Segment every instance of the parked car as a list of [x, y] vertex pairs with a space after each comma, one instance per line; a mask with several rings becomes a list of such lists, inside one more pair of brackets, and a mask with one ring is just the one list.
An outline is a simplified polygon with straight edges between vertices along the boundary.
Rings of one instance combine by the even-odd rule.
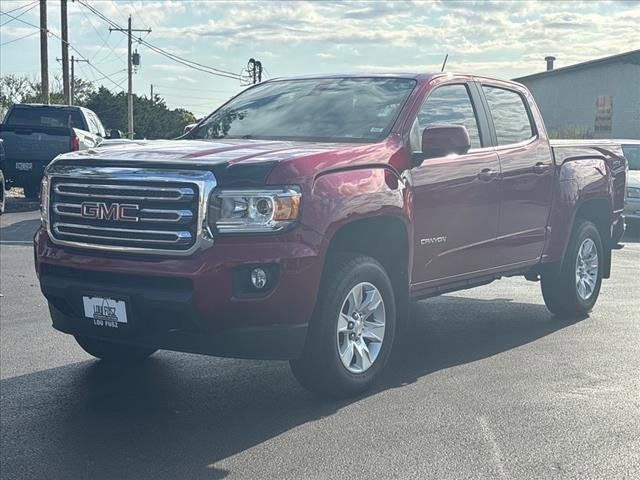
[[60, 105], [26, 104], [17, 104], [10, 107], [4, 120], [0, 127], [0, 137], [4, 142], [6, 158], [4, 172], [9, 185], [23, 187], [26, 198], [38, 198], [42, 176], [45, 168], [53, 158], [62, 153], [94, 147], [99, 145], [105, 135], [104, 127], [95, 113], [83, 107]]
[[295, 377], [308, 389], [330, 396], [354, 395], [370, 387], [383, 371], [399, 335], [409, 330], [408, 302], [485, 284], [508, 275], [541, 282], [543, 298], [550, 311], [560, 316], [584, 316], [593, 308], [611, 268], [611, 232], [622, 221], [626, 168], [620, 147], [613, 144], [549, 143], [543, 120], [530, 92], [520, 84], [487, 78], [448, 74], [329, 76], [269, 80], [248, 89], [218, 109], [180, 140], [99, 149], [87, 155], [76, 152], [59, 156], [46, 170], [42, 223], [34, 241], [36, 269], [56, 329], [72, 335], [87, 352], [106, 361], [134, 362], [162, 349], [232, 357], [289, 360]]
[[4, 162], [5, 158], [4, 147], [4, 143], [2, 139], [0, 139], [0, 214], [4, 213], [5, 209], [6, 190], [6, 186], [4, 174]]
[[640, 226], [640, 140], [623, 140], [622, 145], [623, 151], [628, 164], [627, 182], [626, 199], [624, 212], [625, 220], [629, 226]]

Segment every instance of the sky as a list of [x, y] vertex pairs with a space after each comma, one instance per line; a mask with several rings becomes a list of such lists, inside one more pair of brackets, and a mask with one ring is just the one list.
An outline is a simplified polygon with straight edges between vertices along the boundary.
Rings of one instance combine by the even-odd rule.
[[[558, 1], [342, 1], [166, 1], [84, 0], [121, 27], [126, 25], [128, 16], [132, 15], [134, 28], [151, 29], [151, 33], [138, 33], [144, 40], [181, 58], [240, 75], [245, 74], [249, 58], [254, 57], [264, 64], [264, 79], [301, 74], [349, 72], [426, 72], [440, 71], [445, 54], [449, 55], [446, 70], [510, 78], [544, 70], [546, 55], [556, 56], [556, 68], [640, 48], [640, 1], [617, 0], [564, 2]], [[241, 81], [191, 69], [159, 54], [142, 45], [134, 44], [141, 56], [141, 64], [133, 78], [135, 93], [149, 96], [151, 85], [171, 108], [183, 107], [202, 117], [243, 88]], [[105, 86], [115, 92], [126, 89], [126, 34], [109, 31], [107, 23], [81, 4], [68, 0], [69, 42], [76, 51], [69, 53], [86, 58], [91, 64], [77, 63], [76, 74], [82, 78]], [[24, 23], [39, 24], [39, 2], [31, 0], [1, 0], [0, 5], [0, 25], [0, 73], [23, 75], [38, 80], [40, 73], [38, 28]], [[50, 77], [61, 76], [60, 55], [60, 0], [47, 0], [50, 36], [48, 47]], [[21, 16], [15, 21], [8, 15]]]

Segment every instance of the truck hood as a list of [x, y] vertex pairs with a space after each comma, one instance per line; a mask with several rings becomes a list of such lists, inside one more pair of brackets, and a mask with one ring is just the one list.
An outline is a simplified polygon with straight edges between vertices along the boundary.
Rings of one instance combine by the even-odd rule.
[[195, 169], [205, 169], [213, 172], [219, 186], [251, 186], [264, 184], [273, 174], [278, 181], [302, 183], [328, 168], [337, 168], [362, 164], [387, 163], [397, 149], [397, 139], [388, 139], [382, 143], [336, 143], [289, 141], [273, 141], [238, 139], [217, 140], [156, 140], [119, 144], [60, 155], [49, 166], [49, 171], [53, 171], [59, 166], [70, 163], [89, 167], [93, 166]]
[[254, 140], [231, 139], [217, 140], [160, 140], [138, 141], [131, 143], [118, 144], [74, 152], [60, 156], [57, 161], [76, 160], [95, 160], [108, 163], [131, 162], [186, 164], [190, 166], [212, 166], [224, 164], [267, 162], [275, 162], [327, 152], [362, 147], [361, 144]]

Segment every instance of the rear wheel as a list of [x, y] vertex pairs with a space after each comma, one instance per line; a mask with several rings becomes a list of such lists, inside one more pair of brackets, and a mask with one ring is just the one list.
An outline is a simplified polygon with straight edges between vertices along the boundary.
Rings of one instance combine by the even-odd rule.
[[396, 330], [396, 315], [394, 294], [391, 282], [382, 265], [373, 258], [359, 255], [339, 255], [330, 259], [311, 324], [302, 358], [290, 362], [293, 374], [304, 387], [321, 395], [333, 397], [345, 397], [360, 393], [371, 387], [384, 368], [391, 352]]
[[143, 360], [154, 353], [157, 349], [139, 347], [112, 342], [104, 340], [81, 336], [76, 336], [75, 338], [78, 344], [88, 353], [93, 356], [109, 362], [118, 362], [129, 363]]
[[586, 315], [594, 306], [598, 297], [602, 280], [604, 253], [602, 241], [598, 230], [592, 222], [585, 220], [579, 220], [575, 227], [559, 272], [546, 272], [541, 277], [541, 285], [544, 301], [550, 311], [558, 315], [573, 317]]

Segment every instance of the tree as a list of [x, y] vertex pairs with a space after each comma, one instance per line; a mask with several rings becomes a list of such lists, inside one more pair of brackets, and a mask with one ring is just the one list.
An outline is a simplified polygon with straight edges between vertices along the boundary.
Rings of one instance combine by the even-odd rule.
[[11, 105], [15, 103], [20, 103], [24, 97], [32, 93], [31, 83], [27, 77], [21, 77], [11, 74], [0, 77], [0, 113], [3, 119], [6, 112]]
[[[74, 78], [73, 86], [74, 94], [74, 105], [84, 106], [88, 99], [95, 91], [93, 83], [79, 78]], [[60, 77], [56, 76], [53, 80], [50, 90], [50, 95], [49, 104], [66, 104], [66, 100], [63, 93], [62, 83]], [[23, 103], [43, 103], [42, 93], [42, 87], [41, 82], [36, 82], [30, 81], [30, 93], [24, 96], [22, 100]]]

